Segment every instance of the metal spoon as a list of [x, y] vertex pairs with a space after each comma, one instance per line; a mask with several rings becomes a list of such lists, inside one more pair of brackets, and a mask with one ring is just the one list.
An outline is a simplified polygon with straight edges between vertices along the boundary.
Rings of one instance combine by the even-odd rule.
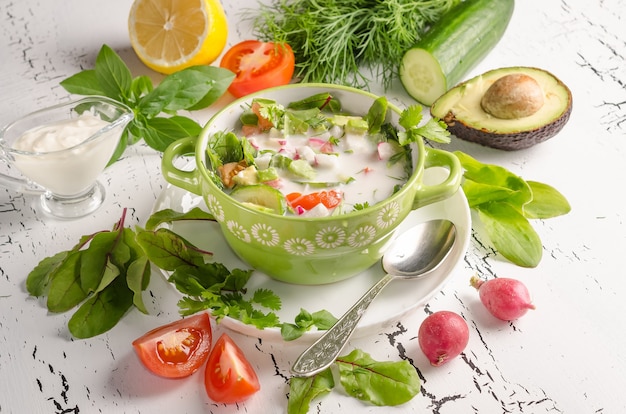
[[418, 279], [428, 275], [437, 268], [450, 251], [454, 243], [456, 235], [456, 229], [453, 223], [447, 220], [439, 219], [421, 223], [409, 229], [394, 240], [382, 259], [383, 268], [387, 274], [376, 283], [328, 330], [320, 338], [301, 354], [292, 366], [291, 371], [294, 375], [306, 377], [314, 375], [324, 370], [333, 363], [352, 334], [358, 322], [370, 304], [388, 283], [395, 278], [410, 279]]

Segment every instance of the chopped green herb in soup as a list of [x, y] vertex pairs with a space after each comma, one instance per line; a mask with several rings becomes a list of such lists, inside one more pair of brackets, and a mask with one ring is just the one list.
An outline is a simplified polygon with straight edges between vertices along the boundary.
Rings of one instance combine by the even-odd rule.
[[329, 94], [318, 94], [285, 106], [271, 100], [255, 99], [240, 117], [241, 123], [235, 130], [218, 132], [208, 141], [207, 162], [215, 183], [237, 200], [252, 207], [280, 214], [320, 217], [345, 213], [365, 208], [384, 200], [405, 184], [412, 171], [409, 147], [399, 145], [396, 128], [385, 122], [387, 103], [385, 97], [377, 99], [365, 115], [341, 113], [339, 102]]

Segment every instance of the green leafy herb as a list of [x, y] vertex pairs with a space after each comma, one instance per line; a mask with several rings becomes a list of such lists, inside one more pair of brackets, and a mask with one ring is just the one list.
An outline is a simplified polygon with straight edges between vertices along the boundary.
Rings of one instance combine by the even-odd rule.
[[[394, 406], [406, 403], [420, 392], [420, 380], [416, 370], [407, 360], [380, 362], [372, 359], [370, 355], [360, 350], [356, 349], [349, 354], [336, 359], [335, 364], [338, 368], [340, 383], [348, 395], [377, 406]], [[308, 412], [310, 404], [314, 399], [329, 393], [334, 387], [334, 383], [331, 367], [310, 378], [293, 377], [290, 380], [290, 390], [288, 404], [288, 414], [303, 414]]]
[[398, 132], [398, 140], [401, 146], [415, 141], [419, 136], [435, 142], [442, 143], [450, 143], [450, 134], [445, 123], [434, 118], [430, 118], [425, 124], [420, 126], [423, 116], [423, 108], [419, 105], [412, 105], [402, 111], [399, 121], [399, 124], [406, 130]]
[[[216, 101], [226, 90], [234, 78], [234, 74], [228, 70], [213, 66], [205, 65], [191, 67], [166, 76], [156, 88], [148, 76], [141, 76], [133, 78], [128, 68], [121, 58], [108, 45], [103, 45], [97, 56], [94, 69], [84, 70], [64, 80], [60, 83], [68, 92], [81, 95], [104, 95], [129, 106], [136, 116], [125, 129], [119, 144], [110, 162], [114, 162], [121, 156], [128, 145], [136, 143], [142, 139], [151, 147], [158, 151], [164, 151], [170, 143], [180, 138], [198, 135], [202, 128], [198, 123], [187, 117], [176, 115], [178, 110], [195, 110], [204, 108]], [[162, 113], [172, 115], [167, 117], [160, 116]]]
[[571, 208], [565, 197], [551, 186], [534, 181], [527, 181], [500, 166], [481, 163], [463, 152], [455, 151], [465, 171], [462, 187], [472, 209], [476, 210], [486, 232], [497, 251], [514, 264], [525, 267], [536, 267], [542, 258], [542, 246], [540, 238], [530, 223], [529, 219], [542, 219], [554, 217], [568, 213]]
[[388, 88], [397, 73], [398, 65], [404, 53], [419, 40], [431, 24], [438, 20], [440, 16], [460, 1], [458, 0], [322, 0], [313, 1], [299, 0], [293, 1], [275, 0], [267, 5], [261, 5], [260, 12], [256, 10], [251, 17], [256, 37], [263, 40], [288, 43], [296, 55], [296, 75], [304, 82], [324, 82], [363, 86], [368, 84], [370, 76], [363, 69], [369, 69], [376, 79], [381, 79], [384, 87]]
[[331, 392], [335, 385], [331, 369], [327, 369], [312, 377], [292, 377], [289, 382], [290, 388], [288, 402], [288, 414], [307, 414], [309, 411], [309, 407], [312, 401]]
[[221, 263], [207, 261], [213, 254], [199, 248], [171, 230], [160, 225], [177, 221], [215, 221], [212, 215], [197, 207], [183, 214], [169, 209], [156, 212], [147, 220], [146, 228], [124, 229], [125, 209], [119, 222], [109, 231], [103, 231], [81, 237], [79, 243], [71, 249], [43, 259], [27, 277], [26, 288], [31, 296], [47, 296], [47, 309], [58, 314], [80, 306], [68, 323], [69, 331], [77, 338], [88, 338], [110, 330], [130, 308], [135, 307], [144, 313], [148, 313], [141, 294], [148, 286], [152, 264], [172, 274], [169, 279], [185, 297], [179, 301], [180, 314], [184, 316], [207, 310], [219, 321], [227, 316], [258, 328], [281, 327], [287, 341], [296, 339], [312, 328], [327, 329], [337, 320], [328, 311], [319, 311], [311, 314], [303, 310], [295, 319], [295, 323], [282, 323], [274, 312], [281, 308], [281, 299], [269, 289], [258, 289], [247, 296], [246, 284], [252, 274], [252, 270], [228, 269]]
[[288, 341], [296, 339], [303, 335], [307, 331], [313, 327], [315, 327], [321, 330], [326, 330], [333, 326], [338, 319], [325, 310], [319, 311], [312, 314], [302, 308], [300, 312], [295, 318], [295, 323], [281, 323], [281, 334], [283, 338]]
[[134, 304], [140, 311], [146, 312], [142, 299], [137, 295], [148, 286], [150, 271], [143, 251], [136, 242], [134, 232], [124, 227], [126, 209], [111, 231], [105, 231], [82, 237], [79, 243], [71, 249], [42, 260], [27, 277], [26, 286], [29, 293], [33, 296], [47, 296], [47, 309], [52, 312], [65, 312], [78, 306], [68, 325], [71, 334], [78, 338], [88, 338], [105, 332], [112, 328]]
[[341, 383], [348, 394], [352, 396], [379, 406], [393, 406], [402, 404], [413, 398], [420, 390], [420, 380], [415, 368], [406, 360], [395, 362], [388, 361], [382, 362], [375, 361], [367, 354], [358, 349], [343, 357], [339, 357], [336, 361], [340, 373]]

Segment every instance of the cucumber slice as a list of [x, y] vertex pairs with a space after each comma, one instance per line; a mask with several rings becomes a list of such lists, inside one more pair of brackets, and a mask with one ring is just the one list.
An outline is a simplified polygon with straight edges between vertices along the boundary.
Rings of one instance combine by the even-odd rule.
[[265, 184], [259, 184], [255, 185], [236, 187], [230, 194], [235, 200], [249, 207], [256, 208], [263, 211], [270, 211], [276, 214], [283, 215], [286, 211], [286, 201], [284, 195], [278, 190]]
[[429, 106], [450, 88], [455, 85], [491, 51], [503, 36], [514, 10], [514, 0], [464, 0], [451, 9], [436, 22], [418, 43], [404, 54], [399, 69], [399, 77], [408, 94], [422, 104]]

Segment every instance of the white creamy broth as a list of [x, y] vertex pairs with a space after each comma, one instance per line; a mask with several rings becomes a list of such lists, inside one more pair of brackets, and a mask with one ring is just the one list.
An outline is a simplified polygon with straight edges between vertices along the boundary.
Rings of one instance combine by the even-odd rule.
[[[270, 133], [258, 134], [248, 137], [253, 146], [259, 150], [259, 155], [255, 160], [259, 168], [267, 167], [270, 155], [276, 153], [284, 155], [292, 159], [304, 159], [315, 169], [315, 177], [307, 179], [298, 176], [285, 169], [277, 169], [281, 181], [275, 186], [285, 195], [295, 192], [305, 194], [322, 190], [336, 190], [342, 193], [343, 200], [342, 211], [347, 212], [353, 210], [355, 205], [372, 205], [384, 200], [393, 194], [395, 186], [405, 184], [407, 176], [403, 163], [389, 163], [388, 153], [379, 154], [378, 145], [388, 145], [375, 143], [368, 135], [347, 133], [336, 140], [331, 140], [332, 133], [299, 135], [284, 137], [275, 137]], [[325, 147], [327, 152], [321, 152], [320, 147]], [[270, 153], [263, 152], [270, 149]]]
[[385, 200], [406, 183], [412, 172], [410, 148], [398, 144], [398, 130], [385, 123], [387, 107], [386, 98], [380, 98], [375, 101], [365, 115], [341, 112], [341, 104], [329, 94], [322, 93], [284, 106], [272, 100], [257, 98], [239, 116], [240, 124], [233, 130], [216, 132], [208, 142], [206, 151], [208, 171], [223, 190], [241, 203], [274, 213], [316, 217], [341, 214], [363, 209]]

